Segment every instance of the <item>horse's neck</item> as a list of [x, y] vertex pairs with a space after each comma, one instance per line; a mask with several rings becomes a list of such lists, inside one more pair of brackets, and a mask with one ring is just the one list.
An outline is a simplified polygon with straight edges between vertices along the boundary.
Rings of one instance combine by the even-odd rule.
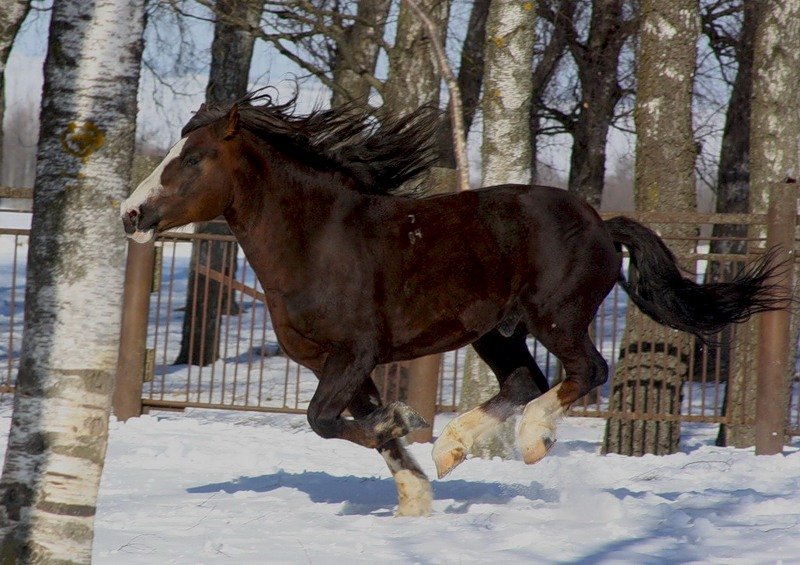
[[286, 159], [282, 162], [280, 156], [271, 155], [269, 165], [258, 171], [244, 172], [232, 207], [225, 215], [233, 232], [265, 289], [285, 290], [291, 283], [296, 271], [308, 258], [309, 244], [319, 237], [327, 221], [334, 221], [332, 211], [352, 205], [363, 196], [340, 186], [336, 186], [335, 181], [324, 173], [313, 175], [299, 169]]

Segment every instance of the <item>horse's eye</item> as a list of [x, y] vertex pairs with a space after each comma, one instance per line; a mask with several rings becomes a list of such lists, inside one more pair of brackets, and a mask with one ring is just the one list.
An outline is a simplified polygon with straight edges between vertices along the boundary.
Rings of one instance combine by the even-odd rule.
[[183, 159], [182, 166], [186, 167], [193, 166], [198, 164], [200, 160], [200, 157], [196, 155], [191, 155], [187, 156]]

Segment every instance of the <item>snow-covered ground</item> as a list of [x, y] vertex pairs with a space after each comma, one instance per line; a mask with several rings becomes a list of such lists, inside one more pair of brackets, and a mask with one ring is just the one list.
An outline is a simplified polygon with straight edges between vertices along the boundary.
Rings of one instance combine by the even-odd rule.
[[[684, 452], [672, 456], [632, 458], [598, 455], [603, 422], [575, 417], [562, 423], [559, 442], [540, 464], [528, 468], [520, 461], [470, 459], [444, 480], [434, 481], [434, 514], [428, 518], [394, 518], [395, 488], [387, 468], [375, 452], [338, 440], [322, 440], [310, 431], [303, 417], [197, 410], [182, 415], [162, 413], [112, 424], [109, 450], [99, 498], [94, 555], [97, 564], [410, 563], [762, 563], [800, 563], [800, 451], [791, 447], [784, 456], [756, 457], [751, 450], [711, 447], [712, 428], [684, 426]], [[429, 475], [434, 474], [428, 443], [410, 447]], [[11, 411], [6, 400], [0, 408], [0, 445], [4, 446]], [[447, 421], [437, 417], [437, 431]]]

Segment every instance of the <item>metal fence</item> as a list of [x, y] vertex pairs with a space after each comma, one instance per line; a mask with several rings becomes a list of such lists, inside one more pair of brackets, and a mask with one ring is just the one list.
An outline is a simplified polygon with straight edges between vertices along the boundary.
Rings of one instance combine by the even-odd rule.
[[[234, 277], [199, 263], [203, 252], [192, 253], [191, 245], [211, 245], [212, 240], [233, 243], [233, 237], [181, 234], [167, 234], [158, 241], [156, 254], [161, 265], [159, 291], [153, 295], [149, 320], [148, 347], [152, 352], [142, 402], [145, 407], [207, 407], [286, 412], [304, 412], [316, 386], [316, 380], [312, 373], [281, 355], [258, 282], [241, 253], [237, 252], [237, 268]], [[734, 272], [763, 252], [765, 224], [764, 215], [710, 215], [638, 214], [638, 218], [652, 224], [690, 225], [693, 235], [664, 238], [669, 243], [689, 250], [680, 257], [689, 274], [703, 281], [712, 263], [718, 270]], [[740, 328], [719, 339], [733, 344], [732, 348], [703, 346], [692, 336], [675, 355], [685, 366], [685, 375], [675, 396], [681, 404], [678, 415], [631, 410], [621, 416], [633, 419], [678, 419], [691, 422], [732, 423], [736, 415], [725, 410], [728, 376], [734, 369], [732, 363], [749, 363], [750, 349], [740, 344]], [[224, 284], [222, 294], [234, 297], [238, 314], [222, 313], [213, 348], [219, 348], [221, 359], [205, 367], [171, 364], [180, 349], [182, 324], [185, 316], [193, 316], [197, 323], [207, 323], [208, 304], [192, 305], [192, 312], [186, 311], [185, 298], [190, 285], [209, 285], [210, 281]], [[601, 307], [591, 329], [594, 340], [614, 375], [624, 336], [628, 310], [633, 307], [620, 287], [615, 287]], [[466, 353], [463, 349], [442, 355], [438, 377], [437, 407], [440, 412], [456, 410]], [[615, 387], [627, 387], [626, 383], [613, 379], [572, 407], [574, 415], [604, 417], [611, 415], [610, 398]], [[563, 377], [558, 360], [533, 339], [528, 346], [551, 383]], [[713, 223], [729, 225], [748, 225], [751, 236], [723, 237], [710, 235]], [[712, 245], [731, 243], [731, 239], [746, 249], [745, 254], [712, 252]], [[793, 422], [800, 422], [800, 412], [795, 394], [789, 419]], [[640, 350], [644, 347], [642, 338], [633, 331], [633, 341]], [[653, 380], [652, 374], [641, 374], [639, 380]], [[195, 342], [192, 347], [209, 347]]]
[[[141, 293], [139, 304], [150, 304], [139, 312], [139, 342], [144, 346], [123, 372], [141, 387], [141, 408], [175, 409], [198, 407], [296, 413], [305, 411], [317, 384], [313, 374], [281, 354], [259, 283], [232, 236], [182, 233], [168, 233], [159, 237], [152, 250], [136, 251], [148, 259], [134, 271]], [[702, 282], [712, 266], [733, 272], [763, 252], [767, 218], [763, 215], [677, 214], [633, 214], [648, 225], [689, 225], [691, 234], [664, 238], [686, 251], [679, 258], [689, 274]], [[633, 410], [625, 414], [626, 418], [663, 419], [715, 423], [732, 423], [733, 413], [725, 409], [728, 377], [734, 372], [733, 363], [746, 363], [752, 349], [744, 345], [741, 336], [752, 335], [753, 321], [722, 338], [733, 343], [733, 349], [703, 346], [692, 339], [684, 341], [675, 355], [686, 368], [675, 397], [680, 404], [679, 414], [654, 414]], [[21, 342], [28, 230], [0, 209], [0, 283], [2, 290], [0, 325], [0, 393], [13, 390]], [[591, 328], [594, 340], [614, 375], [622, 347], [646, 347], [634, 328], [626, 328], [630, 304], [627, 296], [617, 286], [603, 303]], [[466, 350], [459, 350], [442, 355], [438, 375], [437, 407], [441, 412], [457, 409]], [[218, 359], [207, 366], [174, 363], [182, 347], [184, 319], [189, 316], [194, 324], [218, 323], [211, 342], [188, 343], [188, 349], [210, 348], [218, 352]], [[627, 387], [627, 383], [614, 378], [573, 406], [573, 415], [607, 417], [613, 412], [609, 402], [616, 387]], [[562, 378], [559, 361], [533, 339], [528, 343], [542, 370], [552, 383]], [[793, 377], [791, 406], [786, 418], [788, 432], [800, 435], [800, 397]], [[187, 293], [220, 284], [216, 309], [207, 303], [186, 304]], [[203, 263], [202, 246], [226, 244], [221, 266]], [[713, 236], [710, 228], [714, 225], [749, 225], [746, 236]], [[744, 254], [715, 251], [724, 243], [746, 248]], [[642, 381], [653, 377], [645, 373], [636, 377]]]

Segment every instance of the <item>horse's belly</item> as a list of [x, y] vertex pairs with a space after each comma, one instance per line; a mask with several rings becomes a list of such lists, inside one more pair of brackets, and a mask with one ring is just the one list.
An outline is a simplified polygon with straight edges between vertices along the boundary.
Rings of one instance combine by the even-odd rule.
[[486, 302], [476, 302], [468, 306], [461, 308], [459, 312], [435, 316], [435, 311], [429, 310], [416, 316], [408, 315], [403, 318], [404, 323], [393, 329], [392, 360], [409, 359], [429, 354], [452, 350], [471, 343], [495, 327], [503, 317], [503, 309], [495, 304]]

